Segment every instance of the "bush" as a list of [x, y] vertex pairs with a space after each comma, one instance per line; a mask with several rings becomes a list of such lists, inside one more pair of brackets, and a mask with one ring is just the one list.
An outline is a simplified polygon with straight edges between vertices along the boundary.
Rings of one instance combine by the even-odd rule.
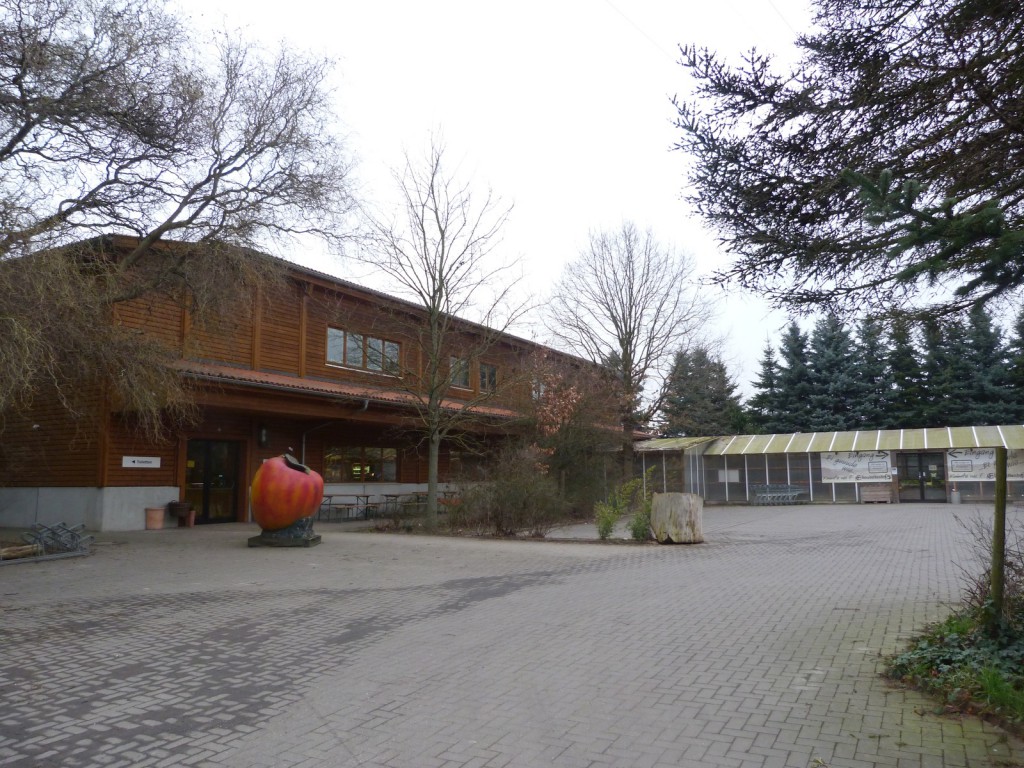
[[[653, 470], [649, 470], [644, 477], [632, 479], [623, 483], [613, 490], [608, 499], [595, 503], [595, 519], [598, 535], [601, 540], [609, 539], [614, 530], [614, 526], [623, 516], [632, 512], [634, 516], [630, 526], [632, 538], [639, 540], [647, 540], [649, 536], [651, 494], [643, 490], [650, 480]], [[637, 534], [642, 530], [642, 534]]]
[[480, 481], [461, 486], [458, 503], [449, 504], [448, 524], [452, 530], [481, 534], [488, 533], [500, 536], [510, 536], [525, 533], [532, 536], [542, 537], [551, 529], [564, 520], [564, 505], [559, 496], [557, 483], [545, 473], [541, 458], [536, 449], [528, 447], [509, 447], [501, 452]]
[[937, 696], [946, 706], [993, 716], [1019, 732], [1024, 724], [1024, 545], [1024, 526], [1007, 526], [1004, 620], [996, 633], [989, 632], [987, 619], [990, 615], [989, 584], [991, 523], [976, 519], [961, 525], [972, 535], [974, 562], [960, 566], [965, 585], [962, 606], [942, 622], [931, 626], [911, 642], [907, 650], [886, 660], [886, 675]]
[[619, 511], [612, 506], [604, 502], [597, 502], [595, 505], [596, 514], [595, 519], [598, 535], [601, 540], [607, 540], [613, 532], [620, 515]]
[[643, 508], [635, 513], [630, 523], [630, 534], [634, 541], [648, 541], [652, 539], [651, 526], [651, 502], [649, 498]]

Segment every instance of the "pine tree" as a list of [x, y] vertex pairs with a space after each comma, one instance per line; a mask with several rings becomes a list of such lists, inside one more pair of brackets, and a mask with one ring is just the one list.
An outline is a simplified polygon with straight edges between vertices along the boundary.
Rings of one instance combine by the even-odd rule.
[[882, 323], [872, 317], [866, 317], [860, 322], [855, 350], [861, 383], [860, 398], [854, 409], [859, 416], [859, 429], [884, 429], [889, 425], [894, 386], [892, 374], [888, 359], [889, 351], [885, 341]]
[[968, 355], [967, 335], [962, 321], [958, 319], [928, 319], [923, 325], [924, 356], [923, 369], [924, 374], [922, 420], [921, 427], [950, 426], [969, 426], [970, 394], [969, 383], [972, 377], [972, 369], [966, 359]]
[[859, 429], [862, 415], [856, 410], [863, 398], [865, 387], [858, 369], [852, 335], [836, 315], [828, 314], [817, 321], [810, 337], [808, 358], [810, 390], [808, 401], [810, 418], [805, 427], [810, 431], [841, 431]]
[[1009, 388], [1013, 407], [1011, 423], [1024, 423], [1024, 307], [1018, 313], [1015, 319], [1011, 336], [1007, 346], [1007, 384]]
[[808, 431], [811, 418], [809, 399], [811, 392], [810, 370], [808, 360], [808, 337], [800, 329], [795, 321], [791, 321], [787, 327], [780, 346], [780, 359], [779, 374], [777, 378], [779, 394], [779, 409], [773, 432], [782, 433]]
[[714, 436], [735, 434], [741, 423], [742, 409], [736, 391], [736, 383], [729, 377], [726, 365], [703, 345], [688, 351], [678, 351], [668, 380], [665, 400], [661, 410], [662, 432], [670, 436]]
[[926, 426], [924, 410], [924, 373], [921, 362], [921, 356], [916, 346], [913, 325], [907, 319], [896, 319], [890, 330], [890, 346], [888, 358], [888, 366], [893, 384], [887, 420], [884, 426], [889, 429], [918, 428]]
[[747, 420], [753, 432], [761, 434], [777, 432], [778, 421], [780, 410], [780, 394], [778, 386], [779, 366], [771, 341], [767, 340], [761, 360], [759, 375], [753, 384], [756, 393], [747, 401]]
[[965, 418], [966, 425], [997, 425], [1012, 422], [1016, 412], [1006, 363], [1007, 350], [1003, 343], [1002, 335], [988, 311], [979, 307], [969, 313], [965, 347], [963, 351], [965, 367], [969, 372]]

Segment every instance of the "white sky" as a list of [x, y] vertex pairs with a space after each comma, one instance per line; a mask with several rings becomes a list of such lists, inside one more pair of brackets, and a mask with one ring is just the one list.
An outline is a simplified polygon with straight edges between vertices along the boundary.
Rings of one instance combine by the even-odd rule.
[[[791, 58], [791, 41], [810, 24], [805, 0], [526, 0], [502, 4], [482, 0], [292, 0], [286, 3], [251, 0], [180, 0], [196, 26], [240, 29], [246, 38], [273, 44], [281, 40], [336, 60], [337, 113], [356, 161], [362, 196], [386, 205], [393, 185], [389, 169], [400, 165], [404, 152], [421, 157], [433, 132], [444, 136], [447, 158], [482, 191], [487, 187], [515, 206], [500, 249], [506, 259], [519, 258], [530, 292], [541, 302], [567, 263], [581, 251], [591, 230], [615, 229], [626, 219], [651, 228], [660, 241], [691, 254], [704, 275], [726, 263], [713, 238], [681, 200], [686, 157], [668, 149], [676, 139], [670, 96], [687, 94], [688, 82], [677, 62], [677, 44], [694, 42], [732, 56], [754, 47]], [[756, 296], [734, 293], [721, 297], [713, 331], [725, 338], [725, 360], [746, 394], [767, 337], [776, 340], [787, 316], [770, 311]], [[346, 265], [313, 254], [281, 253], [284, 257], [345, 277]], [[520, 328], [521, 335], [533, 337], [531, 329]]]

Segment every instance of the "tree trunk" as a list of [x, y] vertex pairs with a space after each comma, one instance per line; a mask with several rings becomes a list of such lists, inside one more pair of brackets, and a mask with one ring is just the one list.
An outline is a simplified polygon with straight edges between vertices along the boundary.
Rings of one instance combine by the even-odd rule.
[[441, 436], [439, 432], [435, 430], [429, 435], [428, 462], [428, 480], [426, 506], [426, 517], [425, 524], [429, 531], [436, 528], [438, 520], [438, 473]]

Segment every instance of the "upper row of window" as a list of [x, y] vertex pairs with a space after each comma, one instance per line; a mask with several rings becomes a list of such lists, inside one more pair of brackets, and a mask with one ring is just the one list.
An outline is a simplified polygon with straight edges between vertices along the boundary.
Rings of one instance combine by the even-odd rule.
[[399, 355], [400, 347], [398, 343], [380, 338], [354, 333], [333, 328], [328, 328], [327, 347], [327, 362], [372, 371], [380, 371], [395, 374], [399, 373]]
[[[399, 369], [400, 343], [380, 338], [334, 328], [328, 328], [327, 337], [327, 363], [398, 375]], [[449, 361], [449, 368], [452, 385], [467, 389], [471, 387], [470, 369], [469, 360], [452, 356]], [[497, 366], [485, 363], [479, 363], [479, 391], [494, 392], [497, 387]]]

